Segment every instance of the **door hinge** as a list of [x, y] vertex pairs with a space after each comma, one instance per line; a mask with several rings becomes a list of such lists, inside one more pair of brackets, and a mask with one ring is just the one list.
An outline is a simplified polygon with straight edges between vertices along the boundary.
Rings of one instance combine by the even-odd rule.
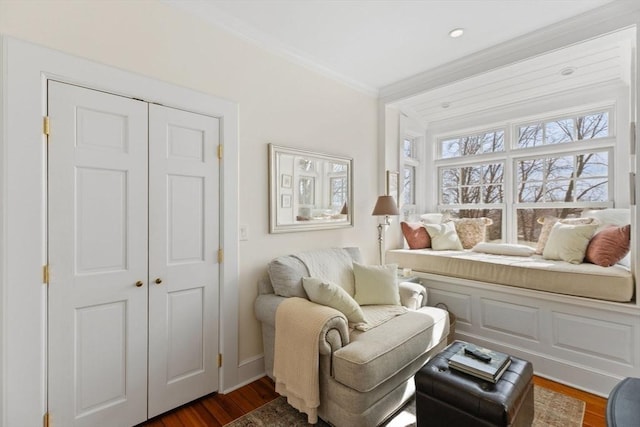
[[219, 368], [222, 367], [222, 355], [220, 352], [218, 355], [218, 366]]
[[218, 252], [217, 257], [219, 265], [220, 264], [223, 262], [224, 258], [224, 253], [223, 249], [219, 249]]
[[51, 425], [50, 417], [49, 412], [46, 412], [43, 417], [43, 427], [50, 427]]
[[43, 283], [47, 284], [48, 286], [49, 282], [49, 268], [48, 264], [43, 266]]
[[222, 159], [223, 157], [223, 146], [221, 143], [219, 146], [218, 144], [217, 153], [218, 159]]
[[43, 119], [43, 131], [44, 135], [49, 136], [50, 132], [50, 121], [48, 116], [45, 116]]

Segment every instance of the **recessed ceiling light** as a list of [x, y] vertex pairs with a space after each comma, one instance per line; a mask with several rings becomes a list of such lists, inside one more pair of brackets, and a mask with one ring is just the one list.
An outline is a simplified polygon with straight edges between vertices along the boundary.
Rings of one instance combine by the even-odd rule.
[[576, 68], [574, 67], [566, 67], [561, 70], [560, 73], [563, 76], [568, 76], [572, 74], [576, 71]]
[[453, 38], [457, 38], [463, 35], [464, 33], [464, 29], [462, 28], [455, 28], [449, 32], [449, 36]]

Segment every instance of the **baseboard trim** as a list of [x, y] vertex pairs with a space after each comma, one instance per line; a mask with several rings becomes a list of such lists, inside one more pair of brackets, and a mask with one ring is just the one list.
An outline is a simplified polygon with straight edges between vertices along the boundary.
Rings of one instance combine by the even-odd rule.
[[264, 355], [258, 355], [241, 361], [238, 367], [238, 383], [229, 388], [224, 390], [223, 393], [229, 393], [250, 383], [266, 375], [264, 364]]

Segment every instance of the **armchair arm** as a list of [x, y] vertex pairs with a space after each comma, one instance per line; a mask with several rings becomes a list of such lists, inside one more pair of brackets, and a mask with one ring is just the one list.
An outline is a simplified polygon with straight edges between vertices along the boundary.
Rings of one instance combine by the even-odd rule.
[[399, 285], [401, 304], [406, 307], [412, 310], [416, 310], [426, 305], [427, 303], [427, 293], [426, 288], [422, 285], [418, 283], [408, 282], [400, 282]]
[[[332, 309], [336, 313], [324, 324], [319, 336], [319, 353], [322, 355], [329, 355], [333, 352], [345, 346], [349, 343], [349, 329], [346, 317], [339, 310]], [[276, 312], [279, 305], [287, 298], [271, 294], [262, 294], [257, 297], [254, 306], [255, 313], [258, 320], [269, 325], [275, 329]], [[317, 304], [308, 300], [309, 305], [315, 305]]]
[[278, 306], [287, 298], [273, 294], [259, 294], [254, 303], [254, 310], [257, 320], [268, 325], [273, 328], [275, 327], [276, 312]]
[[349, 330], [347, 321], [343, 314], [336, 310], [337, 315], [326, 322], [319, 336], [319, 353], [322, 355], [331, 355], [332, 353], [345, 346], [349, 343]]

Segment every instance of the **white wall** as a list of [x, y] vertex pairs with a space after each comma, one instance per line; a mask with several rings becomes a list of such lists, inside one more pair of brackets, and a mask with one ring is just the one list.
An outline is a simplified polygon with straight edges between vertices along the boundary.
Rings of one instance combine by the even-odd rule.
[[[377, 194], [377, 184], [369, 178], [376, 175], [376, 99], [272, 54], [167, 5], [154, 1], [0, 1], [0, 33], [33, 42], [79, 56], [234, 101], [239, 104], [240, 162], [238, 223], [248, 227], [250, 240], [239, 242], [239, 364], [259, 358], [262, 348], [259, 326], [253, 314], [253, 301], [256, 295], [256, 281], [264, 273], [266, 263], [275, 256], [305, 249], [330, 246], [359, 245], [367, 261], [374, 262], [376, 254], [375, 219], [369, 215]], [[350, 229], [271, 235], [268, 231], [267, 146], [271, 143], [354, 157], [354, 227]]]

